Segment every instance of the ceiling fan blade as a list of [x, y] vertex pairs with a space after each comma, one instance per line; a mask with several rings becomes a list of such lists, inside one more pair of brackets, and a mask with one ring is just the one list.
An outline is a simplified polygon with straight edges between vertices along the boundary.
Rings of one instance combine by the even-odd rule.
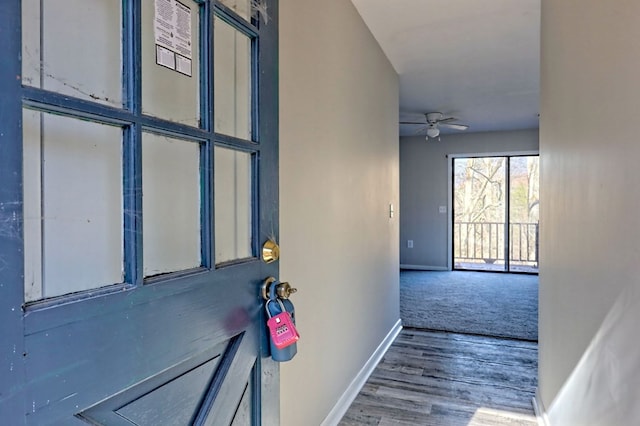
[[458, 124], [442, 123], [441, 121], [440, 125], [443, 127], [445, 127], [457, 130], [464, 130], [468, 129], [469, 126], [467, 125]]
[[[422, 127], [421, 127], [414, 132], [413, 134], [416, 135], [422, 133], [427, 129], [428, 129], [428, 126], [426, 125]], [[422, 124], [424, 124], [423, 122]]]
[[440, 123], [446, 123], [448, 122], [457, 120], [457, 118], [453, 117], [446, 117], [448, 118], [444, 118], [437, 121]]
[[419, 124], [421, 125], [425, 125], [428, 123], [422, 122], [399, 122], [399, 124], [411, 124], [415, 125]]

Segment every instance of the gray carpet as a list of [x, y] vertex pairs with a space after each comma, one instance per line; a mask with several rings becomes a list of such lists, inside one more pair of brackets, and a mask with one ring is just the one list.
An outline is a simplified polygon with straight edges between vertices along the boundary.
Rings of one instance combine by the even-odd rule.
[[512, 338], [524, 340], [538, 341], [538, 275], [526, 275], [460, 271], [400, 271], [400, 314], [403, 326], [408, 327]]

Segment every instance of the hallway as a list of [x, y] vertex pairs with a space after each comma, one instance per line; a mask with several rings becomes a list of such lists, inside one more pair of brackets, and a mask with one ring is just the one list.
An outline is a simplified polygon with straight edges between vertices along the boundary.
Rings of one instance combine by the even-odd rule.
[[339, 424], [343, 426], [369, 425], [388, 426], [392, 425], [475, 426], [489, 426], [512, 425], [533, 426], [537, 424], [531, 405], [537, 383], [537, 343], [524, 341], [413, 329], [404, 329], [380, 362]]

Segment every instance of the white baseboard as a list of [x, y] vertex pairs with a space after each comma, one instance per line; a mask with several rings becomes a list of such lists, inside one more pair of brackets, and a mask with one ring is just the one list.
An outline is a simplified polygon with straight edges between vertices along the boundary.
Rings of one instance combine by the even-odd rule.
[[339, 399], [336, 404], [321, 424], [321, 426], [334, 426], [338, 424], [362, 388], [373, 371], [402, 329], [401, 319], [398, 320], [359, 372]]
[[537, 420], [539, 426], [550, 426], [546, 410], [542, 401], [540, 397], [538, 389], [537, 388], [534, 398], [532, 399], [532, 403], [533, 407]]
[[400, 269], [409, 270], [414, 270], [435, 271], [448, 271], [449, 269], [448, 267], [444, 266], [432, 266], [416, 265], [404, 264], [400, 264]]

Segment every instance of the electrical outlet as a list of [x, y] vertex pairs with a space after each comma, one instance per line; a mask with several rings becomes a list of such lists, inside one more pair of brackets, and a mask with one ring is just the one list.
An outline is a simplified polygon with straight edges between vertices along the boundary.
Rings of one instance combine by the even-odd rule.
[[409, 248], [413, 248], [413, 240], [407, 240], [407, 247]]
[[445, 206], [439, 206], [439, 213], [441, 214], [445, 214], [447, 211], [447, 207]]

